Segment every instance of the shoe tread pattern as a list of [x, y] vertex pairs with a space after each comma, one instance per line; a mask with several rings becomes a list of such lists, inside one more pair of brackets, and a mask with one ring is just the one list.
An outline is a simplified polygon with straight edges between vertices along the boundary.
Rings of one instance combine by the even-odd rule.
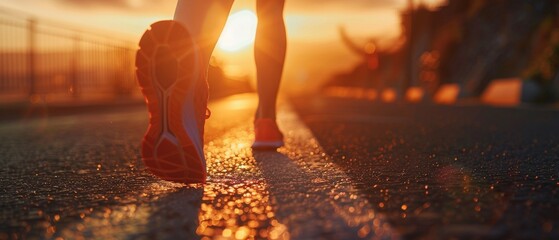
[[[142, 142], [142, 159], [148, 171], [165, 180], [183, 183], [204, 183], [206, 178], [206, 171], [203, 157], [196, 150], [193, 140], [203, 142], [202, 136], [189, 136], [183, 125], [183, 110], [191, 87], [195, 87], [194, 100], [196, 116], [186, 116], [194, 118], [199, 129], [203, 129], [204, 120], [200, 121], [200, 112], [205, 110], [207, 102], [207, 87], [205, 91], [198, 86], [207, 84], [205, 79], [200, 78], [200, 74], [194, 74], [199, 65], [195, 56], [195, 49], [188, 33], [181, 25], [174, 21], [162, 21], [153, 24], [144, 34], [139, 43], [140, 47], [136, 56], [136, 70], [137, 78], [146, 102], [149, 114], [149, 125]], [[200, 102], [199, 98], [205, 98], [205, 101]], [[193, 85], [191, 81], [196, 81]]]

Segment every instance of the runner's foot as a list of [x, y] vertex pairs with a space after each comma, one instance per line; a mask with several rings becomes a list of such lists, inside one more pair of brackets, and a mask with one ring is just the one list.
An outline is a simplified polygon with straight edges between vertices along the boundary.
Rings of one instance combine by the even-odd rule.
[[283, 136], [277, 125], [275, 119], [261, 118], [255, 120], [254, 124], [255, 132], [255, 140], [252, 146], [253, 149], [258, 150], [274, 150], [284, 145]]
[[147, 169], [155, 175], [165, 180], [184, 183], [204, 183], [206, 179], [206, 165], [203, 150], [203, 133], [206, 116], [208, 89], [204, 71], [201, 66], [196, 46], [188, 32], [180, 23], [168, 20], [154, 23], [142, 36], [136, 58], [137, 75], [140, 86], [145, 97], [150, 117], [147, 131], [142, 142], [142, 159]]

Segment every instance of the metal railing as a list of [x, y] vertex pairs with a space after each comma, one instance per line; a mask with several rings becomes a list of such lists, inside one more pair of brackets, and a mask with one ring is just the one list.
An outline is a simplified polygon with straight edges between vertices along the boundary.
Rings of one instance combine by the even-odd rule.
[[96, 97], [109, 97], [129, 95], [137, 90], [134, 71], [134, 64], [135, 44], [128, 41], [85, 31], [45, 20], [39, 20], [34, 17], [0, 8], [0, 96], [4, 99], [24, 100], [29, 99], [52, 99], [56, 98], [77, 99]]

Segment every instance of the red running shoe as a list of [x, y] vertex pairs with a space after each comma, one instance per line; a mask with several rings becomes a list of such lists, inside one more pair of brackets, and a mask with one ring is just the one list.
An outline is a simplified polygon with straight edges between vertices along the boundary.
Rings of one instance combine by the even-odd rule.
[[204, 183], [206, 179], [206, 165], [203, 150], [203, 134], [207, 108], [208, 88], [205, 73], [201, 67], [197, 47], [187, 30], [178, 22], [169, 20], [154, 23], [144, 34], [140, 41], [136, 57], [136, 72], [140, 87], [145, 98], [150, 117], [147, 131], [142, 142], [142, 159], [147, 169], [155, 175], [165, 180], [183, 183]]
[[274, 150], [284, 145], [283, 136], [277, 125], [274, 119], [261, 118], [263, 119], [256, 119], [254, 123], [255, 133], [255, 140], [252, 146], [253, 149], [258, 150]]

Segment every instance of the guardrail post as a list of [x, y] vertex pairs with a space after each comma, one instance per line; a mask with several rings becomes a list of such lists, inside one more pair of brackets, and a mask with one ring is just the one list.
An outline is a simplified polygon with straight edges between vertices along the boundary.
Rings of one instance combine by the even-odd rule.
[[407, 76], [405, 76], [404, 81], [402, 88], [402, 93], [404, 97], [412, 84], [414, 84], [415, 70], [414, 66], [415, 62], [414, 55], [415, 57], [414, 50], [414, 45], [413, 47], [414, 41], [413, 42], [414, 32], [413, 26], [414, 22], [414, 10], [415, 12], [414, 4], [414, 0], [408, 0], [409, 14], [408, 33], [409, 35], [407, 40], [408, 46], [407, 44], [408, 56], [407, 71]]
[[28, 80], [29, 84], [29, 98], [37, 93], [36, 79], [37, 81], [36, 66], [36, 28], [37, 22], [34, 18], [30, 18], [28, 21], [28, 72], [29, 76]]
[[73, 38], [73, 51], [71, 61], [71, 92], [74, 98], [78, 98], [80, 93], [79, 84], [79, 78], [78, 80], [79, 75], [78, 73], [79, 65], [78, 67], [80, 56], [80, 47], [81, 37], [79, 33], [76, 33]]
[[134, 65], [135, 59], [135, 51], [130, 48], [128, 48], [128, 43], [124, 41], [123, 45], [124, 59], [123, 63], [125, 64], [126, 74], [124, 74], [126, 77], [126, 86], [128, 91], [128, 95], [131, 95], [133, 91], [135, 88], [136, 79], [135, 78], [135, 69]]

